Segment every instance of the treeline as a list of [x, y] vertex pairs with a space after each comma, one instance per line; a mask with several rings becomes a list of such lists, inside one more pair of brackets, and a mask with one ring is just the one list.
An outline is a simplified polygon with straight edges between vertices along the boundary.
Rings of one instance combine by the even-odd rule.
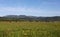
[[43, 21], [47, 22], [52, 21], [60, 21], [60, 16], [48, 17], [41, 17], [31, 16], [19, 15], [20, 16], [14, 15], [10, 15], [6, 16], [0, 17], [0, 21], [17, 21], [15, 22], [20, 21], [30, 21], [30, 22], [34, 21], [38, 22], [39, 21]]

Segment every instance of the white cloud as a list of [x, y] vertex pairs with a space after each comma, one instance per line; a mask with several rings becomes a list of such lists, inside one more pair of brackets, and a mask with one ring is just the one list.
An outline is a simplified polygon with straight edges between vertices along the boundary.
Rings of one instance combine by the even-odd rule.
[[2, 7], [1, 9], [0, 7], [0, 12], [34, 12], [38, 13], [42, 11], [39, 10], [30, 8], [19, 8], [7, 7]]
[[[51, 15], [49, 16], [56, 15], [60, 15], [60, 11], [56, 11], [50, 10], [52, 11], [48, 10], [36, 9], [31, 8], [27, 8], [17, 7], [19, 8], [15, 7], [17, 8], [9, 7], [1, 7], [0, 10], [1, 14], [0, 12], [1, 16], [3, 13], [1, 12], [5, 12], [4, 16], [5, 14], [23, 14], [30, 15], [28, 14], [33, 15], [37, 15], [48, 16]], [[16, 13], [14, 13], [14, 12], [15, 12]], [[24, 13], [22, 13], [22, 12], [23, 12]]]

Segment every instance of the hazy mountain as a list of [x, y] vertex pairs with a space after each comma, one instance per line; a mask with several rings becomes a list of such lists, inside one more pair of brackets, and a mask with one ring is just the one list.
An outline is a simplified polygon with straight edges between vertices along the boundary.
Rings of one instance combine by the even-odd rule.
[[60, 16], [48, 17], [40, 17], [32, 16], [20, 15], [8, 15], [6, 16], [0, 17], [0, 20], [23, 20], [27, 21], [25, 20], [32, 21], [60, 21]]

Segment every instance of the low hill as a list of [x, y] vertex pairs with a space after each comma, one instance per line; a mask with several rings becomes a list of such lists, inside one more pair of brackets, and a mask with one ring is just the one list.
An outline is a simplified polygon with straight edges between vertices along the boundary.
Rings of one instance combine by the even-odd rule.
[[48, 17], [42, 17], [32, 16], [20, 15], [9, 15], [1, 17], [0, 16], [0, 21], [47, 21], [45, 22], [50, 21], [60, 21], [60, 16]]

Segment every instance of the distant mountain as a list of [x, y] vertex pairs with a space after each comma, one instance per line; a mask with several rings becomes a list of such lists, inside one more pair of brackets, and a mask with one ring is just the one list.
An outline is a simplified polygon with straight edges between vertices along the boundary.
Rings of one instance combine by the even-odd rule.
[[9, 18], [17, 18], [19, 16], [15, 15], [6, 15], [8, 16], [4, 16], [2, 17]]
[[19, 20], [23, 21], [21, 20], [26, 21], [60, 21], [60, 16], [48, 17], [40, 17], [32, 16], [20, 15], [9, 15], [1, 17], [0, 16], [0, 21], [5, 20], [6, 21], [7, 20], [11, 21], [9, 20], [14, 20], [21, 21]]

